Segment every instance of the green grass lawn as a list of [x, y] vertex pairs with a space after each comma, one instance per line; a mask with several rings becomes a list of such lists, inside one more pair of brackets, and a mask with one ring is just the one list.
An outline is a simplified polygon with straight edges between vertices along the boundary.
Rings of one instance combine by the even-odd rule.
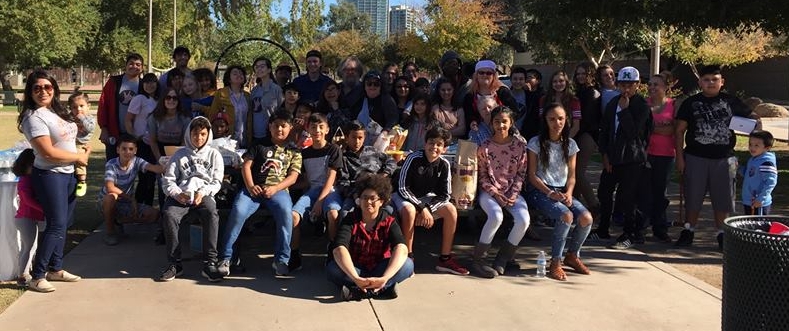
[[[78, 198], [75, 213], [75, 221], [72, 227], [68, 230], [67, 234], [65, 252], [69, 251], [94, 230], [101, 222], [96, 207], [95, 199], [99, 190], [104, 171], [104, 147], [98, 140], [98, 131], [91, 142], [92, 152], [88, 167], [88, 192], [83, 198]], [[8, 107], [3, 107], [0, 111], [0, 150], [11, 148], [17, 142], [24, 139], [23, 135], [16, 129], [16, 110], [6, 111]], [[0, 283], [0, 314], [23, 293], [14, 283]]]

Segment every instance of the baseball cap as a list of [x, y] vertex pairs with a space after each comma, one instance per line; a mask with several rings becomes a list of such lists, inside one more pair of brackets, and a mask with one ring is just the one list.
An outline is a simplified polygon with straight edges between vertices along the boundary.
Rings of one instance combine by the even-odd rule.
[[494, 71], [495, 73], [496, 69], [496, 63], [490, 60], [481, 60], [476, 63], [475, 68], [475, 72], [480, 70], [481, 69], [489, 69]]
[[617, 78], [617, 82], [640, 82], [640, 78], [639, 71], [635, 68], [631, 66], [623, 68], [619, 70]]
[[370, 79], [374, 79], [381, 80], [381, 77], [380, 73], [376, 70], [369, 70], [364, 76], [363, 81], [366, 81]]

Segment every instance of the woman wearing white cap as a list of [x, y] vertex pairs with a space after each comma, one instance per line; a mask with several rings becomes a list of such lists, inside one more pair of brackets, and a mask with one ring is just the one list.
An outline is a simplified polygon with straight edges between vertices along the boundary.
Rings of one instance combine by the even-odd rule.
[[475, 71], [473, 75], [470, 90], [465, 97], [463, 105], [467, 126], [467, 132], [475, 123], [479, 123], [482, 119], [479, 108], [485, 104], [485, 99], [494, 99], [497, 104], [505, 106], [513, 110], [518, 109], [516, 102], [508, 88], [498, 78], [496, 68], [496, 64], [490, 60], [480, 60], [475, 66]]

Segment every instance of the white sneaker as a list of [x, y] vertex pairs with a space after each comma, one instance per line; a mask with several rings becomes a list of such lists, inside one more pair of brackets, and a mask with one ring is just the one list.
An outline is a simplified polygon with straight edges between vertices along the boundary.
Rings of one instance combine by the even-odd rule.
[[56, 289], [52, 284], [48, 282], [46, 278], [42, 278], [40, 279], [35, 279], [30, 281], [28, 287], [31, 290], [38, 291], [36, 292], [46, 293], [55, 291]]
[[62, 270], [58, 272], [48, 272], [46, 275], [46, 279], [50, 281], [74, 282], [81, 280], [81, 276], [74, 275], [64, 270]]

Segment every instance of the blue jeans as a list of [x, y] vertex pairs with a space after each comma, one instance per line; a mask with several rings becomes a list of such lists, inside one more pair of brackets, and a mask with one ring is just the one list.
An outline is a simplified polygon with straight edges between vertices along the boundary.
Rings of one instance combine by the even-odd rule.
[[573, 214], [573, 221], [576, 225], [568, 251], [579, 255], [581, 247], [590, 233], [591, 225], [581, 227], [578, 223], [579, 217], [588, 211], [578, 199], [573, 199], [572, 204], [570, 207], [552, 199], [542, 192], [532, 187], [527, 194], [528, 203], [541, 212], [545, 217], [557, 220], [554, 228], [551, 249], [552, 247], [552, 259], [561, 260], [569, 231], [572, 225], [562, 221], [562, 216], [569, 212]]
[[237, 195], [222, 234], [221, 241], [220, 240], [222, 249], [218, 260], [230, 260], [233, 253], [232, 247], [241, 231], [246, 220], [257, 211], [262, 203], [270, 212], [275, 222], [276, 230], [274, 248], [274, 259], [283, 263], [288, 263], [291, 251], [290, 246], [291, 238], [293, 227], [293, 220], [291, 212], [292, 208], [292, 201], [288, 192], [284, 190], [278, 192], [270, 198], [258, 197], [253, 198], [244, 187]]
[[[349, 276], [343, 272], [343, 271], [334, 260], [331, 260], [326, 267], [327, 276], [328, 280], [337, 285], [338, 287], [343, 286], [351, 287], [356, 286]], [[413, 262], [410, 258], [406, 258], [404, 263], [394, 276], [386, 282], [384, 289], [386, 289], [397, 283], [402, 282], [410, 277], [413, 273], [414, 267]], [[363, 270], [355, 266], [357, 273], [362, 277], [379, 277], [383, 275], [389, 263], [390, 259], [386, 258], [379, 262], [373, 270]]]
[[[298, 214], [304, 219], [304, 214], [308, 208], [311, 208], [322, 191], [323, 187], [312, 187], [305, 192], [297, 201], [293, 206], [292, 210]], [[321, 206], [323, 216], [330, 210], [340, 210], [343, 202], [341, 197], [337, 191], [333, 190], [324, 198], [323, 206]]]
[[59, 173], [38, 169], [34, 167], [32, 171], [31, 177], [36, 199], [41, 205], [46, 216], [46, 228], [41, 237], [36, 252], [31, 275], [34, 279], [44, 278], [47, 271], [62, 271], [62, 260], [68, 222], [73, 216], [76, 200], [75, 190], [76, 180], [73, 173]]

